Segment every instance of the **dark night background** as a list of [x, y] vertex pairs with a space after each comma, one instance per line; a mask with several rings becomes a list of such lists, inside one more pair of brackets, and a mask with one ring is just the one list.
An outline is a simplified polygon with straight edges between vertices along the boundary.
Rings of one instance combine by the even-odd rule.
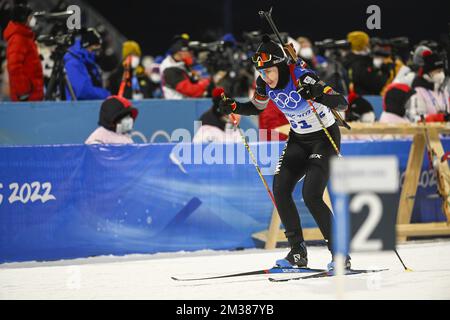
[[[194, 0], [148, 1], [138, 0], [116, 1], [96, 0], [89, 3], [122, 32], [128, 38], [138, 41], [146, 54], [161, 54], [167, 50], [173, 35], [185, 32], [190, 34], [192, 40], [212, 41], [210, 35], [213, 30], [222, 34], [231, 30], [240, 40], [242, 32], [260, 29], [268, 30], [265, 22], [260, 19], [257, 12], [262, 9], [267, 10], [270, 6], [274, 7], [273, 19], [281, 31], [285, 31], [295, 38], [299, 36], [306, 36], [315, 41], [327, 38], [344, 39], [347, 33], [354, 30], [365, 30], [369, 35], [387, 38], [401, 36], [408, 36], [413, 44], [424, 39], [438, 40], [443, 36], [449, 37], [450, 1], [441, 0], [413, 1], [374, 1], [360, 0], [338, 1], [322, 0], [310, 1], [226, 0], [206, 1]], [[372, 4], [378, 4], [381, 9], [381, 30], [366, 30], [366, 8]]]

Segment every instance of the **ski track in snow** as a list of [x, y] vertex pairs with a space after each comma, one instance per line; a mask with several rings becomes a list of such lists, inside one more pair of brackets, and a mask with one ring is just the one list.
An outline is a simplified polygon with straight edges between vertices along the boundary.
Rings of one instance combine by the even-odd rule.
[[[273, 283], [268, 281], [268, 277], [285, 278], [290, 274], [274, 275], [263, 275], [202, 281], [184, 282], [172, 281], [171, 276], [183, 278], [211, 276], [269, 268], [275, 261], [286, 254], [286, 248], [268, 251], [253, 249], [242, 251], [203, 251], [192, 253], [165, 253], [153, 255], [131, 255], [123, 257], [113, 257], [109, 256], [51, 262], [36, 262], [5, 264], [0, 265], [0, 299], [210, 299], [218, 300], [239, 299], [258, 299], [265, 300], [288, 299], [336, 299], [336, 278], [325, 278]], [[450, 241], [431, 241], [429, 242], [414, 242], [398, 246], [398, 251], [406, 264], [414, 272], [406, 272], [393, 252], [373, 253], [352, 253], [352, 267], [356, 269], [389, 268], [386, 272], [346, 276], [344, 281], [345, 291], [344, 298], [351, 299], [450, 299]], [[325, 247], [310, 246], [308, 248], [309, 268], [324, 268], [331, 258]]]

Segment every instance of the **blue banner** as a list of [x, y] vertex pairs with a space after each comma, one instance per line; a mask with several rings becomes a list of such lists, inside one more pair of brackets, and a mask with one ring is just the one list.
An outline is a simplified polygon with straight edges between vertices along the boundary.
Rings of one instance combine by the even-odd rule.
[[[247, 159], [245, 164], [199, 164], [179, 163], [173, 156], [174, 144], [144, 144], [131, 146], [85, 145], [19, 147], [0, 147], [0, 262], [65, 259], [111, 254], [149, 253], [185, 250], [250, 248], [256, 246], [251, 237], [252, 233], [267, 229], [273, 206], [251, 162]], [[400, 171], [404, 173], [411, 140], [370, 142], [362, 141], [343, 143], [343, 155], [362, 154], [393, 154], [399, 157]], [[423, 187], [419, 188], [413, 218], [417, 221], [443, 221], [445, 218], [440, 210], [438, 199], [428, 199], [423, 196], [437, 192], [431, 180], [422, 177]], [[301, 217], [303, 227], [316, 227], [302, 200], [300, 182], [294, 193]], [[252, 145], [256, 154], [268, 145], [261, 143]], [[187, 144], [193, 154], [198, 146]], [[446, 149], [450, 148], [450, 139], [443, 142]], [[281, 152], [283, 144], [274, 143], [275, 147]], [[205, 152], [210, 146], [200, 146], [200, 152]], [[272, 185], [272, 176], [267, 175], [268, 184]], [[427, 160], [423, 171], [427, 172]]]
[[[0, 103], [0, 145], [36, 145], [59, 144], [82, 144], [97, 126], [99, 112], [102, 101], [81, 101], [77, 102], [64, 102]], [[189, 131], [193, 138], [195, 130], [194, 123], [212, 104], [210, 99], [161, 100], [156, 99], [132, 102], [139, 110], [139, 115], [134, 127], [136, 136], [132, 137], [136, 143], [169, 142], [172, 134], [175, 130], [181, 128]], [[257, 119], [249, 117], [242, 117], [241, 127], [245, 129], [258, 127]], [[374, 106], [378, 118], [381, 113], [381, 98], [377, 96], [367, 97]]]
[[[102, 101], [80, 101], [76, 102], [43, 102], [21, 103], [0, 103], [0, 145], [36, 145], [59, 144], [83, 144], [87, 138], [98, 126], [99, 111]], [[133, 138], [136, 143], [170, 142], [170, 137], [174, 131], [181, 128], [188, 131], [193, 138], [195, 131], [194, 122], [198, 120], [203, 113], [213, 105], [210, 99], [162, 100], [157, 99], [133, 101], [134, 106], [139, 109], [139, 115], [136, 121], [134, 129], [136, 134]], [[257, 123], [248, 117], [243, 117], [241, 125], [242, 129], [257, 128]]]

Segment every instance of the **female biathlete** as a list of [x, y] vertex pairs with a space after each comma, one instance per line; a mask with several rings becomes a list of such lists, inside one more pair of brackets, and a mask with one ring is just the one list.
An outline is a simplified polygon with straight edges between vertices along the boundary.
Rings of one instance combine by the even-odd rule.
[[[249, 102], [241, 103], [229, 98], [224, 98], [220, 104], [221, 111], [227, 114], [234, 113], [244, 115], [256, 115], [265, 110], [270, 98], [284, 114], [290, 123], [290, 130], [289, 137], [276, 169], [273, 184], [273, 191], [278, 211], [285, 229], [285, 233], [291, 247], [290, 251], [284, 259], [279, 260], [275, 263], [281, 267], [306, 267], [308, 262], [307, 253], [298, 212], [292, 196], [295, 187], [299, 180], [304, 177], [303, 198], [306, 205], [313, 216], [323, 235], [331, 252], [333, 247], [331, 241], [332, 212], [322, 199], [329, 177], [329, 161], [332, 156], [336, 155], [336, 151], [323, 129], [307, 100], [313, 104], [322, 121], [338, 148], [340, 148], [340, 132], [335, 118], [329, 108], [341, 111], [347, 110], [348, 105], [346, 99], [320, 80], [314, 72], [305, 68], [300, 64], [288, 64], [282, 48], [267, 36], [265, 36], [252, 61], [260, 76], [256, 79], [256, 90], [254, 96]], [[334, 269], [334, 258], [328, 265], [328, 269]], [[350, 258], [347, 257], [345, 267], [350, 269]]]

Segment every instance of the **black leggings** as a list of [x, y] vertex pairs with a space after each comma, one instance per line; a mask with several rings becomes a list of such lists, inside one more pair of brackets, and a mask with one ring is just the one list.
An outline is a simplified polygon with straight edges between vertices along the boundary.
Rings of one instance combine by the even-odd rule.
[[[304, 240], [299, 215], [292, 196], [295, 187], [299, 180], [304, 176], [304, 184], [302, 193], [305, 204], [313, 216], [320, 230], [324, 237], [328, 242], [328, 246], [331, 250], [332, 246], [331, 241], [331, 228], [333, 216], [330, 209], [323, 200], [323, 194], [329, 179], [329, 161], [331, 157], [336, 155], [334, 148], [323, 130], [308, 134], [300, 135], [290, 131], [289, 138], [278, 164], [275, 174], [273, 184], [274, 195], [281, 220], [286, 230], [286, 235], [291, 245], [295, 245]], [[340, 149], [340, 132], [337, 124], [334, 124], [327, 129], [338, 147]]]

